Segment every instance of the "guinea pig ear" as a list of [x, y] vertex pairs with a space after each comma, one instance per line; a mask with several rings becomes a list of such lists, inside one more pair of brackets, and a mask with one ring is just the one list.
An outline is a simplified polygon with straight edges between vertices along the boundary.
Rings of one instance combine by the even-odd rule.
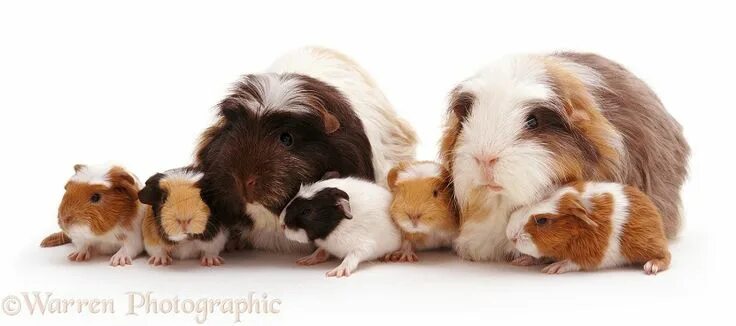
[[84, 168], [86, 168], [86, 165], [81, 164], [78, 164], [74, 165], [75, 174], [76, 173], [77, 173]]
[[331, 179], [340, 178], [340, 176], [339, 172], [335, 171], [329, 171], [325, 173], [320, 180], [326, 180]]
[[160, 180], [166, 175], [161, 173], [157, 173], [146, 181], [145, 187], [138, 192], [138, 199], [144, 204], [151, 205], [163, 202], [163, 192], [159, 185]]
[[590, 219], [589, 214], [587, 208], [583, 205], [579, 196], [575, 195], [567, 195], [562, 199], [561, 208], [562, 211], [579, 219], [584, 222], [588, 225], [595, 228], [598, 227], [598, 223]]
[[328, 135], [329, 134], [333, 133], [338, 130], [340, 126], [340, 122], [339, 121], [335, 116], [323, 109], [320, 112], [324, 121], [324, 125], [325, 131]]
[[349, 200], [349, 195], [342, 190], [335, 188], [330, 188], [329, 191], [330, 195], [336, 198], [335, 206], [339, 208], [344, 214], [346, 219], [352, 219], [353, 215], [352, 214], [350, 205]]
[[462, 121], [471, 113], [473, 105], [475, 101], [475, 95], [467, 91], [462, 91], [459, 87], [453, 90], [451, 94], [449, 110], [454, 113], [457, 118]]
[[236, 120], [243, 114], [241, 104], [237, 99], [233, 98], [227, 98], [219, 104], [220, 115], [224, 117], [227, 121], [231, 121]]
[[138, 190], [137, 183], [134, 177], [128, 172], [121, 168], [116, 167], [111, 169], [108, 175], [112, 184], [113, 189], [120, 192], [127, 194], [131, 199], [136, 200], [138, 199]]
[[396, 187], [396, 182], [398, 178], [398, 173], [402, 170], [404, 169], [400, 165], [395, 167], [390, 170], [387, 176], [387, 184], [392, 192], [394, 192]]

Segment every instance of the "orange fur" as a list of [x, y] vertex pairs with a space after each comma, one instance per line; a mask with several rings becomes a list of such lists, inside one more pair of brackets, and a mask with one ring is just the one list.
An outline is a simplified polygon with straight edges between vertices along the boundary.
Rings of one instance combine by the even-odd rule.
[[66, 244], [71, 243], [71, 239], [65, 234], [62, 232], [57, 232], [50, 235], [43, 239], [40, 246], [44, 248], [60, 246]]
[[621, 253], [632, 263], [643, 264], [650, 260], [655, 259], [660, 261], [660, 271], [668, 267], [671, 259], [665, 234], [662, 219], [656, 207], [646, 195], [639, 190], [633, 187], [628, 186], [624, 188], [625, 195], [629, 198], [630, 206], [629, 210], [635, 214], [635, 218], [630, 218], [628, 222], [624, 226], [621, 236]]
[[[168, 195], [165, 203], [161, 209], [161, 225], [165, 233], [172, 235], [187, 233], [199, 234], [205, 231], [210, 215], [210, 209], [204, 202], [201, 197], [199, 188], [194, 184], [186, 180], [172, 179], [163, 179], [160, 183], [161, 189], [165, 191]], [[188, 232], [183, 232], [178, 220], [190, 220], [189, 225]]]
[[142, 232], [143, 240], [146, 246], [167, 246], [161, 237], [156, 224], [155, 219], [152, 208], [150, 206], [146, 208], [146, 212], [142, 224]]

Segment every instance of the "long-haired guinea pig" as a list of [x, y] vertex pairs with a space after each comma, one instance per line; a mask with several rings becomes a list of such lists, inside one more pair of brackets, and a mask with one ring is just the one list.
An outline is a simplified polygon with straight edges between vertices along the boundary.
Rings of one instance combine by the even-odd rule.
[[143, 223], [143, 238], [146, 251], [150, 256], [149, 263], [153, 265], [167, 265], [172, 262], [172, 258], [183, 259], [199, 258], [202, 266], [219, 266], [224, 262], [220, 255], [229, 237], [229, 231], [213, 214], [202, 198], [198, 182], [202, 179], [203, 174], [191, 168], [179, 168], [156, 174], [148, 179], [145, 186], [139, 193], [139, 197], [142, 202], [150, 206]]
[[410, 162], [401, 163], [390, 171], [387, 178], [389, 188], [393, 195], [390, 211], [391, 216], [401, 229], [403, 238], [401, 249], [386, 256], [385, 260], [414, 262], [419, 260], [414, 250], [424, 250], [450, 247], [457, 233], [458, 224], [456, 211], [453, 205], [449, 185], [443, 175], [447, 172], [439, 163], [428, 161], [420, 161]]
[[327, 273], [327, 276], [341, 277], [350, 275], [357, 267], [359, 263], [376, 259], [399, 249], [401, 242], [401, 234], [389, 215], [388, 211], [392, 195], [386, 189], [371, 182], [354, 178], [332, 178], [337, 176], [328, 173], [322, 181], [302, 186], [297, 194], [280, 215], [281, 226], [287, 238], [302, 243], [314, 242], [318, 248], [312, 255], [300, 259], [296, 262], [303, 265], [312, 265], [326, 261], [332, 255], [344, 259], [340, 265]]
[[202, 182], [203, 192], [214, 210], [225, 219], [251, 224], [243, 234], [254, 248], [284, 252], [304, 251], [310, 248], [286, 239], [279, 228], [278, 215], [302, 184], [317, 182], [326, 171], [336, 171], [345, 176], [352, 176], [384, 183], [389, 169], [400, 161], [412, 159], [415, 152], [416, 141], [414, 132], [408, 124], [398, 117], [384, 95], [363, 69], [343, 54], [327, 49], [308, 47], [291, 52], [275, 62], [267, 73], [243, 76], [234, 86], [231, 93], [218, 106], [218, 121], [204, 132], [196, 152], [196, 166], [206, 174]]
[[138, 200], [137, 192], [140, 187], [136, 177], [120, 166], [100, 165], [95, 166], [75, 165], [75, 174], [70, 178], [65, 187], [65, 192], [58, 210], [58, 223], [63, 232], [49, 235], [42, 243], [43, 247], [56, 246], [72, 242], [76, 250], [67, 256], [71, 261], [87, 261], [95, 254], [112, 255], [109, 263], [113, 266], [123, 266], [132, 264], [132, 260], [142, 252], [141, 223], [145, 210], [144, 206]]
[[648, 197], [636, 188], [616, 183], [580, 182], [563, 187], [541, 202], [518, 209], [512, 215], [506, 232], [509, 239], [521, 253], [537, 258], [548, 257], [557, 261], [545, 267], [543, 271], [551, 274], [613, 267], [630, 264], [641, 264], [647, 274], [654, 274], [667, 269], [670, 263], [670, 255], [661, 217], [656, 207]]
[[504, 234], [509, 215], [515, 208], [536, 202], [561, 185], [576, 180], [615, 182], [635, 186], [648, 195], [662, 214], [665, 232], [670, 239], [676, 235], [680, 224], [680, 189], [686, 177], [689, 148], [680, 126], [666, 110], [653, 91], [642, 81], [618, 64], [598, 55], [578, 53], [557, 53], [549, 55], [521, 55], [511, 56], [490, 65], [462, 83], [452, 92], [440, 154], [444, 165], [450, 170], [455, 198], [460, 209], [461, 231], [454, 244], [456, 251], [464, 258], [474, 260], [498, 260], [513, 257], [513, 247]]

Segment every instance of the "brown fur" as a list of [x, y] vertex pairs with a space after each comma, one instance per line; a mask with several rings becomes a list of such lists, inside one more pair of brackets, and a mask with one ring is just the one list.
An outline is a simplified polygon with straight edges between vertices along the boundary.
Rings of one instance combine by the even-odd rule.
[[60, 246], [66, 244], [71, 243], [71, 239], [65, 234], [62, 232], [57, 232], [50, 235], [43, 239], [40, 246], [44, 248]]
[[177, 221], [181, 219], [191, 219], [188, 233], [199, 234], [205, 231], [211, 213], [209, 208], [202, 200], [200, 194], [200, 189], [194, 184], [186, 180], [172, 179], [163, 178], [160, 182], [160, 186], [167, 194], [166, 202], [161, 208], [161, 225], [165, 234], [178, 234], [182, 233], [181, 225]]
[[[583, 269], [588, 270], [596, 268], [603, 259], [612, 229], [610, 218], [613, 211], [613, 198], [609, 193], [592, 199], [592, 212], [587, 212], [587, 217], [596, 224], [592, 225], [579, 217], [576, 211], [582, 207], [579, 196], [570, 192], [562, 197], [558, 205], [558, 214], [539, 214], [530, 219], [524, 227], [525, 231], [530, 234], [541, 253], [545, 256], [560, 260], [568, 259], [577, 264]], [[536, 226], [535, 220], [543, 217], [549, 220], [546, 225]]]
[[438, 177], [404, 180], [397, 183], [397, 178], [400, 172], [404, 171], [411, 166], [420, 163], [428, 163], [424, 162], [402, 162], [388, 173], [388, 184], [394, 197], [390, 207], [391, 215], [397, 223], [403, 221], [411, 223], [410, 215], [421, 216], [418, 221], [434, 230], [453, 232], [457, 230], [457, 213], [446, 183], [442, 177]]
[[169, 246], [162, 238], [155, 220], [155, 216], [151, 207], [147, 207], [145, 215], [143, 220], [142, 227], [142, 232], [144, 244], [148, 247], [160, 246], [169, 247]]
[[629, 210], [635, 214], [634, 218], [629, 218], [629, 220], [624, 226], [621, 236], [621, 253], [632, 263], [639, 264], [643, 264], [652, 259], [657, 259], [659, 264], [665, 268], [669, 265], [671, 256], [667, 248], [668, 246], [663, 226], [662, 219], [657, 209], [648, 197], [636, 188], [632, 187], [626, 187], [624, 191], [629, 200]]
[[[130, 228], [135, 217], [139, 204], [137, 197], [138, 190], [134, 178], [123, 169], [115, 166], [107, 173], [111, 184], [109, 188], [103, 185], [93, 185], [69, 181], [65, 187], [66, 191], [59, 208], [59, 224], [63, 231], [69, 226], [77, 223], [89, 226], [92, 232], [97, 235], [101, 235], [109, 231], [119, 224], [124, 227]], [[98, 203], [92, 203], [90, 199], [94, 193], [99, 194], [101, 199]]]

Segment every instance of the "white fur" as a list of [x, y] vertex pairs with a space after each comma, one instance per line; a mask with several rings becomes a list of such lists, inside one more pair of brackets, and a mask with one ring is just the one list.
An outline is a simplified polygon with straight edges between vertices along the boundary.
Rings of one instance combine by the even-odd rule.
[[379, 184], [385, 186], [387, 175], [390, 169], [400, 161], [413, 159], [415, 154], [415, 142], [405, 144], [397, 139], [397, 135], [403, 135], [413, 139], [413, 131], [403, 120], [399, 119], [387, 99], [367, 73], [359, 66], [340, 53], [327, 49], [312, 47], [306, 47], [288, 53], [272, 64], [268, 71], [278, 73], [296, 73], [310, 76], [337, 88], [350, 102], [361, 121], [372, 148], [375, 178]]
[[263, 206], [257, 203], [246, 204], [246, 211], [253, 221], [253, 227], [249, 230], [243, 233], [244, 240], [251, 244], [254, 248], [286, 253], [291, 252], [307, 252], [313, 248], [310, 244], [305, 244], [290, 240], [286, 237], [280, 228], [279, 217]]
[[166, 175], [165, 179], [168, 180], [184, 181], [192, 183], [195, 183], [201, 180], [204, 175], [202, 172], [184, 169], [173, 169], [163, 173]]
[[65, 231], [75, 247], [75, 251], [81, 253], [94, 252], [92, 253], [108, 255], [115, 253], [111, 261], [119, 257], [133, 259], [139, 255], [143, 250], [143, 243], [141, 227], [146, 207], [138, 202], [137, 212], [132, 221], [132, 228], [129, 229], [118, 225], [109, 231], [101, 235], [95, 235], [88, 225], [81, 225], [77, 224], [69, 226]]
[[[540, 57], [530, 55], [509, 57], [483, 69], [475, 76], [460, 84], [460, 91], [471, 92], [475, 97], [475, 102], [459, 136], [456, 147], [453, 176], [456, 197], [461, 208], [471, 205], [471, 193], [481, 191], [480, 201], [487, 207], [487, 216], [476, 217], [462, 226], [460, 234], [455, 243], [455, 249], [463, 257], [474, 260], [498, 260], [510, 253], [512, 248], [505, 236], [506, 226], [510, 212], [518, 206], [529, 204], [539, 199], [549, 185], [553, 183], [552, 156], [541, 143], [519, 139], [531, 103], [549, 101], [554, 94], [553, 89], [549, 86], [545, 67]], [[488, 183], [481, 167], [474, 158], [478, 156], [485, 157], [494, 156], [498, 158], [494, 168], [494, 181], [503, 187], [501, 193], [483, 189]]]
[[624, 186], [618, 183], [598, 182], [587, 182], [580, 194], [574, 187], [563, 187], [556, 191], [548, 198], [538, 203], [520, 208], [512, 214], [507, 230], [508, 239], [517, 238], [516, 249], [523, 253], [536, 257], [542, 256], [530, 235], [523, 230], [525, 224], [530, 221], [531, 216], [537, 214], [558, 214], [558, 206], [560, 198], [569, 193], [579, 194], [582, 203], [588, 211], [593, 211], [592, 198], [605, 194], [610, 194], [613, 198], [614, 204], [613, 211], [610, 217], [612, 229], [603, 259], [598, 268], [604, 268], [624, 265], [627, 261], [620, 250], [620, 240], [623, 229], [629, 218], [629, 200], [624, 191]]
[[[344, 259], [339, 267], [349, 274], [355, 270], [360, 262], [373, 260], [400, 249], [401, 243], [401, 233], [388, 213], [392, 197], [389, 191], [371, 182], [354, 178], [327, 179], [310, 185], [303, 186], [296, 197], [301, 197], [303, 193], [313, 193], [328, 187], [338, 188], [348, 194], [353, 219], [345, 219], [324, 239], [315, 240], [316, 245], [331, 254]], [[302, 240], [299, 232], [289, 232], [288, 237], [297, 236], [293, 240]], [[280, 215], [281, 224], [283, 222], [286, 209]]]
[[83, 183], [93, 185], [102, 185], [106, 187], [110, 187], [111, 185], [108, 174], [114, 166], [112, 165], [83, 165], [70, 179], [69, 181], [79, 183]]
[[412, 164], [408, 166], [402, 171], [397, 175], [396, 184], [408, 180], [439, 177], [441, 174], [441, 169], [440, 165], [434, 162], [417, 162], [419, 163]]

